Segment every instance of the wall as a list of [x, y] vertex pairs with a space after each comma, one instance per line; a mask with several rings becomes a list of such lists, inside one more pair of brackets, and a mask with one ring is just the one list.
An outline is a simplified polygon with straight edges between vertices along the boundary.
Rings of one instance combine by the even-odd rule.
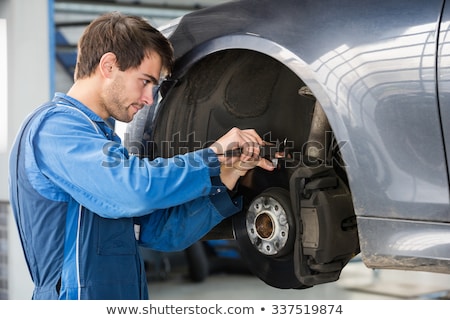
[[7, 38], [6, 19], [0, 19], [0, 154], [6, 154], [8, 149], [7, 132], [8, 128], [7, 109]]
[[[2, 137], [7, 143], [6, 150], [0, 149], [0, 202], [2, 206], [2, 217], [0, 223], [7, 225], [7, 241], [3, 241], [0, 250], [7, 251], [7, 263], [0, 264], [0, 274], [7, 274], [7, 285], [1, 281], [0, 286], [8, 286], [8, 299], [30, 299], [32, 290], [32, 285], [24, 259], [13, 218], [8, 205], [8, 155], [15, 136], [24, 118], [37, 106], [49, 99], [51, 86], [50, 75], [52, 71], [49, 52], [49, 0], [0, 0], [0, 19], [6, 19], [7, 39], [7, 109], [0, 117], [7, 117], [6, 137]], [[6, 70], [0, 68], [0, 73], [5, 74]], [[7, 272], [3, 269], [7, 264]]]
[[[6, 19], [0, 19], [0, 154], [6, 154], [8, 149], [7, 132], [8, 128], [7, 95], [7, 38]], [[8, 202], [0, 202], [0, 300], [8, 298], [8, 234], [7, 230], [8, 222]]]

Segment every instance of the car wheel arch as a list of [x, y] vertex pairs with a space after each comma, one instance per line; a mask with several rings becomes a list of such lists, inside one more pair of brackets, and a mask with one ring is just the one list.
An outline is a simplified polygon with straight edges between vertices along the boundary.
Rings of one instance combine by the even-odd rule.
[[[313, 113], [318, 101], [328, 119], [332, 119], [331, 127], [335, 126], [345, 133], [345, 129], [339, 123], [338, 114], [333, 112], [333, 105], [326, 92], [314, 78], [314, 74], [302, 60], [277, 44], [251, 35], [235, 35], [232, 47], [226, 38], [213, 40], [198, 47], [179, 59], [178, 68], [174, 70], [173, 76], [181, 81], [163, 100], [158, 108], [155, 121], [152, 125], [152, 137], [157, 145], [164, 141], [173, 141], [175, 132], [175, 144], [171, 143], [167, 149], [162, 145], [157, 146], [156, 156], [170, 156], [203, 147], [222, 134], [229, 126], [244, 125], [248, 127], [256, 127], [260, 125], [259, 120], [263, 119], [264, 125], [258, 128], [265, 139], [272, 141], [287, 136], [295, 141], [301, 141], [301, 150], [308, 140], [310, 129], [310, 119], [297, 119]], [[251, 73], [258, 69], [258, 63], [281, 78], [288, 88], [274, 82], [274, 95], [279, 94], [280, 106], [296, 116], [275, 119], [277, 112], [272, 107], [262, 108], [255, 113], [253, 109], [246, 109], [246, 104], [240, 103], [239, 99], [250, 99], [245, 101], [256, 102], [244, 94], [234, 97], [236, 104], [240, 106], [235, 108], [229, 100], [233, 99], [233, 89], [238, 88], [239, 84], [234, 83], [233, 72], [227, 76], [233, 63], [236, 72], [240, 72], [238, 59], [254, 65], [245, 73], [243, 80], [256, 93], [258, 85], [252, 85], [250, 81], [257, 81], [267, 76], [266, 81], [271, 77], [265, 75], [252, 77]], [[322, 279], [314, 278], [311, 281], [309, 273], [302, 281], [293, 283], [293, 287], [298, 288], [308, 287], [317, 283], [336, 280], [340, 272], [333, 269], [333, 276]], [[283, 104], [283, 92], [287, 89], [296, 91], [289, 105]], [[264, 279], [273, 286], [287, 287], [286, 279]], [[208, 109], [207, 105], [213, 105], [220, 100], [222, 94], [226, 103], [216, 108]], [[229, 81], [230, 85], [214, 84], [213, 76]], [[299, 93], [301, 88], [307, 88], [314, 97]], [[287, 126], [276, 123], [280, 121], [291, 121]], [[266, 104], [271, 98], [266, 95], [262, 99]], [[273, 131], [269, 129], [271, 123], [278, 128]], [[211, 98], [219, 87], [218, 96]], [[220, 61], [230, 63], [220, 67]], [[227, 112], [233, 114], [226, 120]], [[299, 127], [306, 127], [298, 134]], [[295, 129], [294, 138], [290, 135]], [[275, 71], [266, 65], [272, 65]], [[301, 125], [297, 124], [296, 119], [300, 121]], [[245, 45], [237, 46], [237, 42]], [[196, 109], [201, 110], [195, 115]], [[280, 268], [277, 264], [273, 268]], [[300, 112], [296, 102], [301, 108]], [[177, 110], [177, 104], [181, 109]]]
[[[299, 78], [309, 89], [320, 104], [325, 114], [336, 139], [341, 145], [345, 145], [345, 150], [341, 150], [344, 161], [346, 163], [356, 164], [356, 156], [351, 147], [349, 134], [344, 121], [340, 112], [337, 103], [333, 102], [333, 95], [330, 88], [322, 84], [317, 74], [309, 64], [302, 59], [301, 54], [296, 54], [287, 48], [269, 39], [262, 37], [257, 34], [246, 33], [244, 34], [233, 34], [215, 38], [199, 45], [177, 58], [177, 69], [174, 74], [175, 78], [183, 77], [193, 65], [213, 54], [230, 50], [246, 50], [263, 55], [278, 62], [283, 65]], [[346, 99], [342, 95], [340, 99]], [[177, 45], [174, 44], [175, 50]]]

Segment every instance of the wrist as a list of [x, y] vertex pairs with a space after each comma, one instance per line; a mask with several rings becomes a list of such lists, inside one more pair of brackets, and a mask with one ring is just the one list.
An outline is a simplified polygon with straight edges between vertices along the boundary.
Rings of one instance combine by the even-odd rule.
[[234, 190], [237, 183], [240, 178], [245, 175], [247, 171], [245, 170], [238, 169], [232, 166], [222, 165], [221, 164], [220, 171], [220, 176], [222, 183], [226, 186], [228, 190]]

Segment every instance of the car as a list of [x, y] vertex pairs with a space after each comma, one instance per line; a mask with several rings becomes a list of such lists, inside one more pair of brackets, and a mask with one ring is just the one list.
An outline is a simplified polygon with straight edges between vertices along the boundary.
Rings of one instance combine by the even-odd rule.
[[243, 210], [217, 226], [206, 238], [235, 241], [251, 272], [272, 287], [302, 289], [338, 280], [342, 270], [355, 256], [360, 256], [367, 268], [409, 270], [450, 273], [450, 205], [449, 201], [450, 149], [450, 2], [440, 0], [403, 0], [391, 1], [369, 0], [316, 1], [302, 0], [243, 0], [232, 1], [190, 13], [159, 29], [174, 44], [175, 66], [172, 73], [161, 85], [161, 95], [158, 103], [141, 111], [127, 127], [127, 146], [131, 152], [144, 157], [167, 157], [205, 147], [233, 127], [253, 128], [267, 141], [284, 154], [283, 158], [273, 159], [270, 152], [264, 155], [278, 166], [272, 173], [255, 167], [240, 180], [238, 191], [243, 200]]

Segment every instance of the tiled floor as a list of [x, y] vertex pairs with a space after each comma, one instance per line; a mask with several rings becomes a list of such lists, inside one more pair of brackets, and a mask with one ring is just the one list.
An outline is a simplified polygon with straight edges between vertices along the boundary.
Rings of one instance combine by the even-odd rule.
[[343, 271], [339, 280], [332, 283], [318, 285], [308, 289], [300, 290], [287, 290], [270, 287], [254, 276], [243, 274], [230, 274], [222, 273], [210, 275], [203, 282], [195, 283], [188, 279], [187, 274], [183, 269], [171, 272], [165, 281], [149, 281], [150, 298], [157, 300], [174, 300], [181, 299], [204, 300], [239, 300], [243, 299], [250, 300], [256, 299], [277, 300], [350, 300], [407, 299], [449, 299], [450, 285], [450, 275], [420, 272], [389, 270], [378, 270], [374, 271], [365, 267], [361, 261], [355, 261], [348, 264]]

